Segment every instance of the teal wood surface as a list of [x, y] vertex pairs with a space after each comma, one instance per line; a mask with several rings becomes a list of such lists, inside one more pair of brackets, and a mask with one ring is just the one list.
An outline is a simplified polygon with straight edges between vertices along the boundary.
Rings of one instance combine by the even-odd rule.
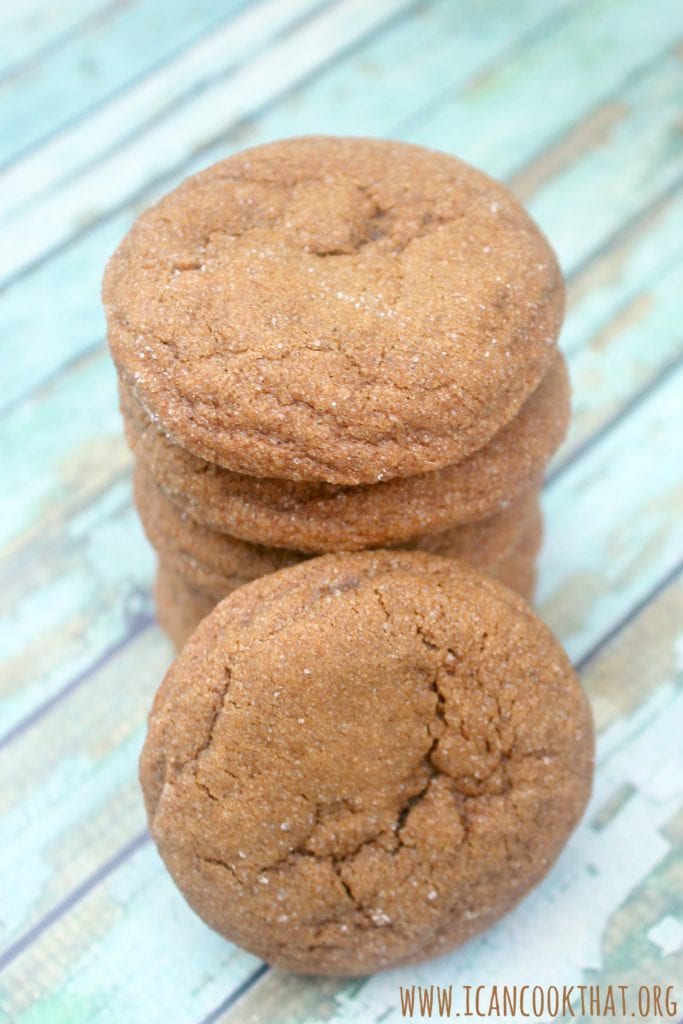
[[[168, 4], [162, 0], [142, 0], [134, 4], [110, 3], [93, 12], [82, 21], [79, 30], [62, 39], [62, 44], [48, 49], [36, 60], [23, 67], [20, 77], [21, 86], [17, 89], [12, 75], [0, 88], [0, 161], [4, 163], [31, 148], [42, 139], [63, 128], [90, 108], [99, 104], [138, 76], [143, 76], [231, 15], [245, 0], [194, 0], [183, 18], [170, 18]], [[49, 5], [43, 4], [37, 17], [43, 16]]]
[[[683, 981], [683, 923], [677, 918], [683, 836], [681, 657], [683, 518], [680, 447], [683, 398], [683, 192], [681, 35], [683, 12], [664, 0], [521, 1], [267, 0], [179, 5], [172, 18], [157, 0], [28, 2], [0, 13], [0, 215], [5, 243], [0, 252], [0, 449], [4, 456], [0, 540], [0, 1022], [27, 1024], [136, 1024], [399, 1021], [399, 983], [671, 983]], [[440, 961], [355, 982], [295, 978], [271, 969], [214, 935], [190, 912], [168, 879], [146, 832], [135, 767], [151, 699], [172, 654], [154, 621], [150, 590], [155, 563], [130, 503], [131, 457], [122, 439], [113, 371], [105, 347], [98, 287], [104, 262], [138, 211], [187, 174], [236, 149], [274, 137], [319, 130], [399, 137], [452, 151], [512, 184], [557, 248], [569, 283], [569, 310], [562, 340], [575, 388], [571, 435], [551, 466], [543, 497], [547, 524], [537, 605], [581, 669], [599, 730], [599, 768], [590, 812], [548, 879], [521, 907], [485, 936]]]

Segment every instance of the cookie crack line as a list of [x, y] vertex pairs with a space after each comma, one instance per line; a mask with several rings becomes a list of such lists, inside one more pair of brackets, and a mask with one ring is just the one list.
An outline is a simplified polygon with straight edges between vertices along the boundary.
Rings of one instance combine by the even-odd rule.
[[[393, 825], [366, 837], [351, 850], [342, 855], [332, 853], [324, 855], [317, 854], [308, 846], [316, 830], [325, 820], [317, 803], [309, 833], [277, 861], [259, 866], [258, 874], [266, 874], [270, 871], [278, 871], [291, 864], [299, 858], [306, 857], [328, 862], [339, 880], [346, 895], [355, 909], [361, 910], [373, 925], [386, 926], [390, 922], [384, 920], [381, 911], [356, 897], [351, 886], [342, 875], [343, 866], [353, 862], [367, 846], [372, 845], [394, 833], [395, 847], [390, 851], [394, 857], [403, 849], [411, 846], [404, 841], [403, 832], [407, 826], [410, 814], [426, 797], [434, 779], [438, 777], [447, 777], [453, 790], [462, 799], [463, 807], [457, 810], [459, 820], [463, 829], [464, 841], [468, 841], [469, 829], [467, 808], [470, 801], [476, 800], [479, 796], [460, 792], [457, 780], [434, 764], [433, 758], [446, 725], [446, 699], [438, 684], [438, 674], [453, 656], [452, 650], [448, 648], [443, 651], [441, 664], [437, 667], [430, 687], [436, 695], [434, 714], [443, 727], [433, 739], [416, 770], [426, 770], [429, 776], [418, 792], [411, 795], [398, 810]], [[418, 625], [415, 630], [421, 642], [430, 652], [441, 650], [430, 638], [425, 630]], [[391, 614], [380, 587], [374, 587], [373, 591], [387, 623], [391, 621]], [[308, 800], [304, 793], [302, 799]]]
[[[415, 627], [418, 640], [430, 653], [438, 651], [441, 658], [429, 687], [437, 697], [433, 713], [441, 726], [415, 771], [427, 770], [428, 776], [420, 791], [411, 795], [397, 811], [396, 819], [390, 830], [382, 829], [362, 841], [345, 855], [329, 854], [324, 856], [333, 866], [336, 873], [339, 866], [352, 860], [365, 848], [393, 832], [396, 840], [395, 855], [407, 845], [402, 834], [407, 826], [411, 811], [425, 799], [435, 778], [440, 777], [448, 779], [450, 788], [464, 801], [458, 817], [467, 837], [468, 827], [466, 809], [471, 801], [487, 795], [484, 791], [474, 795], [458, 786], [458, 778], [433, 763], [439, 742], [447, 729], [446, 698], [438, 683], [438, 675], [450, 666], [456, 657], [450, 648], [442, 649], [430, 638], [426, 630], [418, 622]], [[217, 722], [226, 706], [232, 671], [225, 666], [225, 688], [214, 709], [206, 738], [197, 750], [192, 762], [195, 768], [194, 777], [196, 783], [212, 801], [221, 801], [198, 776], [199, 762], [202, 755], [212, 746]], [[279, 860], [258, 866], [258, 873], [281, 869], [298, 857], [321, 858], [307, 846], [316, 830], [325, 821], [320, 805], [316, 804], [312, 823], [308, 834]], [[486, 776], [478, 775], [475, 780], [482, 788], [499, 767], [506, 774], [507, 792], [513, 789], [506, 770], [510, 754], [499, 741], [500, 760]], [[372, 588], [387, 623], [392, 620], [381, 586]], [[527, 752], [526, 757], [550, 757], [545, 750]], [[480, 654], [484, 651], [490, 635], [484, 632], [479, 645]], [[464, 740], [469, 739], [461, 721], [459, 727]], [[239, 778], [224, 767], [225, 772], [239, 782]], [[502, 707], [496, 697], [497, 708], [502, 718]], [[301, 798], [310, 803], [310, 798], [302, 793]], [[490, 745], [486, 739], [486, 751], [490, 752]]]
[[155, 706], [142, 778], [148, 800], [157, 790], [161, 758], [182, 760], [189, 770], [167, 790], [153, 831], [161, 853], [192, 906], [223, 935], [281, 966], [325, 973], [352, 973], [445, 952], [505, 913], [550, 868], [584, 804], [588, 781], [587, 730], [578, 682], [558, 647], [522, 601], [473, 570], [429, 555], [378, 552], [321, 558], [264, 578], [220, 605], [182, 652]]

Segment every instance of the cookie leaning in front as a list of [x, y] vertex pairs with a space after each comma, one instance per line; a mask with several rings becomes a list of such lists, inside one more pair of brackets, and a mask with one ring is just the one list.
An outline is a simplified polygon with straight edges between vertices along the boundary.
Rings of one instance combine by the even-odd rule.
[[300, 972], [355, 975], [443, 953], [478, 933], [508, 911], [546, 874], [584, 810], [592, 779], [593, 739], [589, 707], [563, 649], [522, 600], [503, 586], [460, 564], [422, 553], [365, 552], [317, 557], [239, 588], [203, 620], [168, 673], [156, 697], [141, 760], [141, 775], [151, 832], [174, 879], [194, 909], [217, 931], [272, 963]]
[[458, 463], [483, 445], [515, 416], [551, 366], [563, 311], [564, 290], [557, 262], [544, 237], [508, 190], [454, 157], [402, 143], [365, 139], [313, 137], [287, 140], [244, 151], [192, 177], [140, 217], [108, 263], [103, 290], [111, 349], [121, 380], [153, 421], [159, 423], [175, 443], [210, 463], [250, 476], [352, 485], [415, 475]]

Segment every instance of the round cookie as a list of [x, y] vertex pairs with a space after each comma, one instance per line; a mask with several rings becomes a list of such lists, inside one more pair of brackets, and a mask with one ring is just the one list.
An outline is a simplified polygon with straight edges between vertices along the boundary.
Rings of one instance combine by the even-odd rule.
[[564, 650], [519, 596], [462, 564], [418, 553], [365, 552], [316, 558], [238, 589], [203, 620], [169, 671], [155, 699], [139, 768], [151, 833], [170, 872], [191, 906], [211, 927], [267, 961], [292, 971], [334, 975], [358, 975], [444, 953], [486, 928], [513, 907], [546, 874], [582, 814], [592, 785], [593, 739], [589, 707]]
[[534, 490], [517, 499], [502, 512], [491, 518], [470, 523], [438, 533], [424, 535], [397, 547], [407, 550], [417, 550], [453, 558], [460, 558], [476, 569], [495, 574], [494, 569], [502, 562], [520, 553], [536, 556], [542, 537], [542, 516], [538, 491]]
[[246, 477], [204, 462], [168, 440], [146, 416], [124, 387], [120, 393], [127, 437], [135, 453], [167, 495], [194, 520], [247, 541], [315, 553], [327, 550], [343, 550], [394, 545], [423, 534], [440, 532], [457, 525], [493, 516], [536, 482], [564, 436], [569, 419], [570, 395], [566, 364], [558, 355], [540, 386], [525, 403], [520, 413], [481, 449], [460, 464], [417, 476], [358, 487], [347, 487]]
[[176, 650], [180, 650], [199, 624], [216, 606], [220, 599], [191, 587], [177, 574], [160, 562], [157, 571], [154, 587], [154, 596], [157, 621], [163, 630], [167, 634]]
[[530, 604], [533, 600], [537, 579], [537, 560], [543, 538], [543, 521], [539, 510], [538, 520], [527, 528], [516, 549], [498, 563], [493, 571], [489, 573], [497, 580], [524, 597]]
[[[167, 498], [142, 465], [137, 464], [134, 474], [134, 498], [146, 536], [168, 567], [195, 588], [226, 594], [236, 587], [265, 574], [296, 563], [309, 556], [293, 550], [251, 544], [197, 523]], [[465, 559], [470, 564], [487, 571], [516, 549], [519, 539], [530, 525], [541, 522], [538, 495], [535, 490], [517, 499], [503, 511], [490, 518], [414, 539], [403, 546]]]
[[[222, 600], [238, 588], [234, 583], [203, 588], [194, 584], [193, 577], [189, 578], [176, 570], [173, 565], [160, 558], [154, 588], [154, 594], [158, 623], [170, 638], [176, 650], [180, 650], [201, 621]], [[530, 524], [516, 547], [494, 565], [475, 567], [501, 582], [530, 602], [533, 597], [537, 574], [536, 557], [542, 540], [542, 526], [539, 512], [539, 521]], [[443, 557], [459, 557], [445, 551], [440, 552]], [[460, 556], [461, 560], [473, 565], [472, 558], [465, 559]], [[260, 578], [263, 574], [254, 575], [252, 579]]]
[[196, 589], [218, 594], [218, 599], [236, 588], [261, 576], [298, 563], [308, 556], [292, 550], [249, 543], [197, 523], [170, 501], [155, 483], [142, 465], [137, 464], [134, 474], [134, 499], [146, 536], [168, 568]]
[[[195, 562], [166, 557], [165, 551], [160, 554], [154, 592], [158, 623], [170, 637], [176, 649], [180, 649], [202, 619], [222, 600], [240, 586], [283, 567], [281, 556], [284, 549], [270, 549], [274, 557], [268, 565], [268, 548], [260, 548], [253, 562], [248, 560], [248, 551], [242, 550], [236, 555], [240, 565], [239, 576], [232, 572], [226, 578]], [[540, 505], [537, 499], [522, 522], [522, 532], [513, 545], [497, 558], [493, 551], [475, 546], [463, 553], [461, 538], [449, 540], [454, 531], [422, 538], [403, 550], [421, 550], [453, 559], [459, 559], [499, 580], [529, 601], [532, 599], [536, 581], [536, 559], [542, 541], [543, 527]], [[295, 564], [313, 556], [290, 552], [292, 560], [287, 564]], [[244, 549], [252, 546], [226, 538], [231, 543]]]
[[241, 152], [188, 179], [139, 218], [109, 261], [102, 289], [111, 351], [121, 377], [145, 410], [177, 443], [207, 461], [246, 475], [355, 484], [415, 475], [460, 461], [484, 444], [514, 416], [550, 366], [563, 315], [564, 289], [556, 258], [539, 230], [508, 189], [452, 156], [396, 141], [321, 136], [284, 140]]

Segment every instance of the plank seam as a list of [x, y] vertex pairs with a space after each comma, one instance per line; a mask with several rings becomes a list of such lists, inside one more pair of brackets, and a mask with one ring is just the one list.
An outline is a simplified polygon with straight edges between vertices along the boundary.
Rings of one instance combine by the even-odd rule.
[[270, 971], [270, 967], [267, 963], [263, 963], [253, 971], [253, 973], [246, 978], [212, 1011], [201, 1020], [200, 1024], [214, 1024], [222, 1014], [231, 1009], [253, 986], [258, 981], [267, 973]]
[[90, 342], [74, 353], [33, 386], [11, 398], [4, 405], [0, 405], [0, 419], [13, 413], [25, 403], [34, 401], [49, 390], [54, 384], [59, 382], [60, 377], [85, 364], [102, 350], [106, 344], [106, 337], [101, 337]]
[[[220, 133], [198, 147], [180, 161], [168, 167], [164, 171], [149, 178], [123, 200], [107, 210], [104, 214], [97, 216], [63, 240], [54, 244], [37, 258], [33, 259], [19, 270], [5, 278], [0, 287], [0, 295], [33, 271], [43, 266], [55, 256], [66, 250], [98, 227], [132, 206], [159, 183], [181, 172], [183, 168], [216, 143], [217, 139], [234, 133], [257, 116], [267, 113], [293, 93], [345, 59], [375, 36], [405, 16], [407, 12], [420, 6], [421, 0], [414, 0], [392, 14], [338, 50], [333, 57], [296, 80], [296, 81], [249, 113], [221, 129]], [[338, 0], [331, 9], [343, 1]]]
[[115, 854], [102, 864], [39, 920], [4, 951], [0, 955], [0, 973], [6, 968], [48, 929], [77, 904], [100, 883], [150, 841], [151, 837], [146, 829], [133, 837]]
[[610, 420], [605, 423], [591, 434], [572, 452], [553, 469], [546, 477], [544, 486], [550, 485], [567, 470], [593, 449], [602, 439], [616, 428], [635, 411], [672, 376], [683, 366], [683, 356], [679, 354], [671, 360], [645, 385], [626, 402]]
[[[113, 155], [126, 144], [142, 137], [148, 130], [164, 120], [213, 85], [234, 75], [247, 65], [250, 61], [303, 28], [317, 17], [326, 9], [336, 6], [342, 0], [320, 0], [309, 11], [301, 15], [277, 32], [261, 41], [244, 60], [229, 64], [224, 71], [214, 73], [196, 82], [169, 105], [151, 116], [134, 130], [122, 135], [115, 145], [104, 149], [91, 158], [87, 158], [69, 173], [53, 183], [55, 187], [67, 185], [108, 157]], [[49, 189], [44, 193], [39, 193], [14, 211], [8, 210], [2, 217], [2, 222], [11, 222], [31, 207], [32, 202], [49, 195]], [[0, 165], [0, 174], [11, 168], [12, 164], [19, 161], [14, 159], [4, 165]], [[236, 18], [231, 17], [215, 26], [222, 29]], [[174, 60], [192, 49], [199, 39], [193, 45], [179, 51]], [[93, 109], [119, 97], [113, 94]], [[131, 80], [131, 87], [144, 83], [145, 74], [140, 81]], [[96, 224], [109, 219], [109, 210], [100, 220], [92, 223]], [[163, 69], [163, 63], [152, 69], [152, 73]], [[69, 127], [76, 127], [81, 119], [76, 119]], [[236, 10], [236, 15], [243, 11], [241, 7]], [[58, 138], [61, 132], [55, 132], [54, 138]], [[195, 155], [189, 154], [188, 161], [193, 159]], [[129, 90], [123, 89], [121, 96]], [[46, 137], [45, 142], [53, 141]]]
[[536, 25], [529, 29], [513, 42], [502, 49], [500, 54], [483, 64], [455, 88], [449, 87], [400, 122], [395, 130], [399, 133], [405, 134], [420, 126], [423, 120], [450, 99], [466, 91], [479, 79], [494, 74], [507, 61], [528, 48], [529, 44], [541, 39], [548, 33], [548, 29], [561, 24], [570, 18], [577, 9], [586, 6], [585, 0], [576, 0], [560, 10], [555, 10], [544, 18]]
[[582, 672], [592, 660], [654, 601], [667, 587], [674, 583], [683, 570], [683, 558], [674, 566], [637, 602], [580, 658], [575, 663], [576, 672]]
[[102, 20], [106, 20], [110, 15], [120, 10], [120, 0], [112, 0], [112, 2], [103, 5], [99, 11], [88, 14], [69, 29], [43, 44], [15, 64], [8, 67], [0, 74], [0, 88], [13, 79], [25, 73], [32, 65], [57, 52], [66, 44], [73, 39], [77, 38], [84, 30]]
[[[131, 89], [143, 84], [145, 80], [175, 61], [184, 54], [189, 52], [214, 32], [229, 25], [243, 10], [251, 0], [240, 0], [229, 16], [211, 23], [191, 39], [151, 65], [146, 70], [134, 75], [88, 108], [17, 151], [9, 157], [0, 162], [0, 175], [24, 159], [94, 115], [105, 105], [122, 97]], [[120, 0], [115, 0], [111, 7], [120, 11]], [[0, 77], [0, 87], [4, 83]], [[320, 0], [324, 4], [328, 0]]]
[[147, 612], [136, 617], [130, 629], [117, 641], [104, 651], [91, 663], [70, 679], [67, 684], [55, 692], [52, 696], [32, 710], [28, 715], [21, 719], [4, 734], [0, 738], [0, 752], [40, 720], [98, 671], [104, 667], [130, 643], [148, 629], [155, 621], [155, 616]]
[[589, 269], [593, 263], [607, 254], [612, 247], [616, 247], [630, 235], [638, 227], [639, 223], [653, 212], [662, 207], [676, 195], [683, 185], [683, 174], [681, 174], [648, 203], [646, 207], [622, 222], [616, 230], [599, 245], [588, 253], [566, 276], [566, 284], [571, 284]]
[[618, 100], [624, 91], [630, 89], [640, 80], [645, 78], [655, 70], [666, 60], [675, 57], [679, 43], [675, 42], [662, 47], [655, 55], [630, 69], [616, 85], [604, 95], [598, 98], [594, 104], [587, 108], [581, 117], [573, 121], [557, 134], [540, 150], [506, 175], [506, 182], [522, 176], [531, 166], [540, 161], [560, 143], [578, 129], [584, 122], [588, 122], [593, 118], [606, 106]]
[[[56, 537], [60, 537], [67, 523], [76, 516], [89, 508], [92, 502], [98, 500], [106, 495], [118, 485], [132, 477], [132, 463], [115, 472], [113, 476], [98, 488], [78, 500], [68, 511], [68, 517], [56, 516], [41, 527], [41, 537], [37, 542], [35, 528], [31, 528], [26, 536], [7, 552], [5, 561], [10, 573], [20, 573], [28, 561], [33, 561], [41, 551], [49, 550]], [[119, 511], [123, 512], [130, 507], [130, 496], [120, 504]]]

